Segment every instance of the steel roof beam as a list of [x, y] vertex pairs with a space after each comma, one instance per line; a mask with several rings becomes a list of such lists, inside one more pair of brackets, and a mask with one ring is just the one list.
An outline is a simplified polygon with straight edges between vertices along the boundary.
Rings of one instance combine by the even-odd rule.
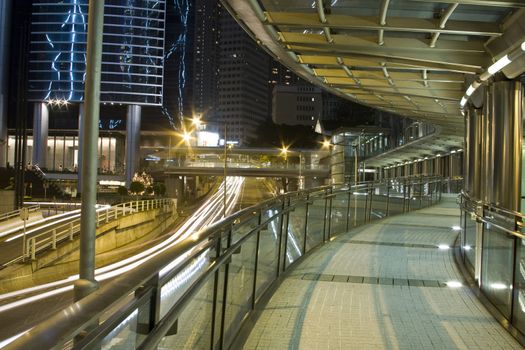
[[461, 5], [468, 5], [489, 6], [502, 7], [521, 8], [525, 8], [525, 3], [521, 0], [516, 0], [512, 1], [506, 0], [410, 0], [416, 2], [423, 2], [428, 3], [428, 2], [451, 3], [457, 3]]
[[317, 13], [285, 12], [267, 12], [267, 24], [279, 26], [284, 26], [304, 28], [317, 28], [322, 29], [327, 26], [332, 29], [365, 30], [378, 30], [423, 33], [442, 33], [456, 35], [464, 35], [497, 37], [503, 34], [498, 25], [492, 23], [469, 21], [449, 21], [446, 28], [439, 28], [439, 21], [432, 19], [390, 17], [387, 23], [383, 27], [378, 23], [376, 17], [336, 15], [328, 15], [326, 23], [320, 23]]

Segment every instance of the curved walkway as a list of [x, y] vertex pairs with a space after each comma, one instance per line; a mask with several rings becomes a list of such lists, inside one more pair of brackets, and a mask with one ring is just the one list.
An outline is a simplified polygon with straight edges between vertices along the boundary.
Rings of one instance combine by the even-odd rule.
[[515, 349], [523, 348], [494, 319], [467, 287], [451, 288], [444, 283], [451, 281], [462, 282], [461, 274], [455, 266], [453, 249], [438, 249], [439, 245], [453, 245], [458, 233], [450, 228], [459, 223], [459, 211], [454, 198], [445, 198], [439, 205], [407, 214], [390, 218], [352, 230], [319, 249], [300, 263], [282, 283], [264, 309], [244, 345], [244, 349]]

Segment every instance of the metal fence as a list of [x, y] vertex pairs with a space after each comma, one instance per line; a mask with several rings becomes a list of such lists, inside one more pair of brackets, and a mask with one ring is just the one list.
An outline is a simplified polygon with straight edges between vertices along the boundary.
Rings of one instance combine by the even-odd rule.
[[[80, 213], [73, 218], [62, 223], [43, 230], [39, 233], [27, 239], [24, 256], [17, 260], [28, 258], [35, 259], [36, 254], [47, 249], [56, 249], [57, 243], [68, 240], [72, 241], [76, 235], [80, 232]], [[97, 210], [96, 220], [97, 222], [97, 227], [105, 223], [108, 223], [121, 217], [135, 213], [174, 205], [173, 199], [154, 199], [152, 200], [140, 200], [118, 204], [118, 205]]]
[[521, 342], [525, 342], [525, 219], [525, 215], [496, 205], [472, 198], [467, 193], [462, 193], [460, 198], [461, 216], [460, 253], [462, 261], [467, 270], [475, 280], [481, 291], [488, 301], [487, 307]]
[[40, 348], [117, 349], [153, 349], [157, 348], [226, 349], [230, 347], [241, 327], [257, 304], [282, 273], [312, 250], [352, 227], [388, 216], [428, 206], [440, 200], [442, 185], [440, 178], [419, 177], [415, 178], [391, 179], [378, 183], [365, 183], [354, 186], [328, 186], [284, 194], [238, 212], [171, 246], [163, 252], [101, 287], [98, 292], [88, 296], [68, 308], [68, 312], [57, 313], [9, 345], [7, 349], [26, 349], [38, 344]]
[[0, 222], [3, 221], [11, 219], [17, 217], [19, 217], [21, 212], [23, 209], [27, 209], [29, 213], [36, 212], [40, 211], [40, 207], [37, 203], [36, 205], [33, 205], [12, 211], [6, 213], [0, 214]]

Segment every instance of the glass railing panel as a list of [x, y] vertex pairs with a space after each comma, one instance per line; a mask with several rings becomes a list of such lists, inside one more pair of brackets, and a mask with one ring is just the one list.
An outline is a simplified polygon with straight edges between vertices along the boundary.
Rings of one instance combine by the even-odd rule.
[[[180, 298], [201, 275], [210, 264], [210, 251], [209, 248], [193, 259], [179, 272], [162, 285], [160, 289], [160, 307], [159, 314], [160, 318], [164, 317]], [[182, 256], [173, 262], [171, 269], [177, 268], [179, 260], [183, 262], [184, 256]], [[165, 269], [168, 271], [160, 271], [161, 276], [168, 274], [170, 269]]]
[[210, 349], [212, 320], [214, 280], [211, 277], [185, 307], [179, 316], [176, 323], [172, 327], [166, 336], [164, 336], [158, 347], [160, 349]]
[[213, 349], [219, 349], [220, 347], [222, 322], [222, 318], [224, 302], [224, 292], [225, 270], [225, 265], [221, 265], [213, 278], [216, 284], [215, 292], [216, 294], [215, 300], [216, 298], [215, 314], [212, 310], [212, 317], [214, 318], [213, 333]]
[[[503, 230], [496, 228], [493, 224], [484, 223], [483, 242], [482, 273], [482, 279], [481, 288], [487, 297], [506, 318], [510, 318], [511, 304], [511, 296], [512, 292], [514, 237], [507, 235]], [[495, 218], [494, 220], [500, 226], [509, 226], [508, 222], [502, 218]]]
[[327, 201], [325, 198], [325, 192], [323, 191], [310, 194], [308, 209], [307, 232], [306, 250], [307, 252], [316, 246], [323, 242], [323, 238], [325, 226], [325, 214], [328, 215], [325, 211], [325, 204]]
[[287, 231], [285, 236], [286, 242], [286, 256], [285, 263], [287, 267], [303, 254], [304, 237], [305, 229], [306, 205], [304, 199], [294, 201], [292, 204], [296, 210], [289, 212]]
[[472, 271], [473, 271], [475, 264], [476, 237], [476, 228], [477, 226], [475, 217], [466, 211], [465, 216], [465, 228], [464, 226], [465, 234], [465, 241], [462, 250], [464, 252], [465, 260], [468, 264]]
[[252, 301], [254, 277], [254, 270], [256, 250], [257, 235], [253, 234], [243, 242], [239, 249], [237, 249], [231, 257], [231, 261], [228, 265], [228, 279], [226, 299], [226, 309], [224, 321], [224, 347], [229, 348], [230, 344], [240, 327], [243, 320], [251, 309], [252, 305]]
[[279, 246], [279, 238], [281, 226], [281, 217], [280, 219], [281, 208], [274, 208], [268, 209], [263, 212], [262, 221], [268, 220], [272, 217], [274, 217], [270, 222], [261, 229], [259, 239], [258, 262], [257, 266], [256, 299], [261, 295], [276, 278]]
[[346, 231], [347, 223], [347, 214], [349, 210], [349, 204], [348, 191], [339, 192], [334, 196], [332, 197], [331, 204], [331, 211], [330, 236], [342, 233]]
[[377, 220], [386, 217], [387, 213], [388, 197], [389, 193], [386, 185], [377, 185], [371, 192], [371, 202], [369, 216], [371, 221]]
[[137, 333], [139, 311], [140, 310], [136, 309], [127, 316], [124, 320], [107, 335], [103, 338], [100, 349], [104, 350], [115, 349], [136, 349], [140, 344]]
[[250, 212], [236, 220], [234, 224], [232, 233], [231, 242], [232, 245], [241, 239], [247, 234], [252, 231], [257, 227], [258, 223], [258, 213], [254, 212]]
[[523, 333], [525, 333], [525, 239], [517, 239], [517, 254], [515, 270], [515, 283], [513, 291], [514, 295], [513, 324], [517, 329]]
[[358, 226], [366, 223], [368, 219], [368, 211], [367, 209], [369, 205], [369, 196], [367, 188], [361, 188], [352, 190], [350, 205], [350, 210], [352, 219], [350, 223], [350, 227]]
[[394, 215], [398, 214], [403, 213], [404, 204], [405, 188], [403, 182], [395, 181], [391, 181], [388, 185], [390, 186], [389, 193], [388, 215]]

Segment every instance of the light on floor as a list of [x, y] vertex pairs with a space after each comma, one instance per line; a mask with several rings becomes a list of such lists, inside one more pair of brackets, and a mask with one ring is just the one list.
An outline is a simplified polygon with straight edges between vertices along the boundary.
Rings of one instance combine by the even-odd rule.
[[472, 249], [470, 245], [465, 245], [464, 248], [465, 251], [470, 251]]
[[507, 289], [507, 286], [505, 284], [501, 283], [494, 283], [490, 284], [490, 286], [492, 289], [500, 290]]
[[451, 288], [457, 288], [462, 287], [462, 284], [460, 282], [456, 281], [449, 281], [445, 283], [447, 284], [446, 285]]
[[445, 244], [441, 244], [437, 246], [439, 247], [438, 248], [441, 250], [447, 250], [451, 248], [447, 245]]
[[456, 225], [454, 225], [453, 227], [452, 225], [452, 230], [455, 231], [460, 231], [461, 229], [461, 227]]

